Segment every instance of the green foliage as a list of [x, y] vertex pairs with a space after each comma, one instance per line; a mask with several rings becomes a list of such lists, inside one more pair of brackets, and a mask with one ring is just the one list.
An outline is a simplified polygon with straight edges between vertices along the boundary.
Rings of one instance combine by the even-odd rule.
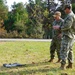
[[4, 24], [4, 20], [6, 20], [7, 19], [8, 9], [6, 5], [5, 0], [0, 0], [0, 38], [1, 38], [5, 36], [7, 31], [5, 29]]
[[22, 3], [17, 3], [16, 5], [15, 1], [13, 5], [12, 4], [12, 9], [8, 14], [8, 20], [5, 21], [5, 27], [9, 33], [9, 31], [14, 31], [15, 30], [20, 33], [21, 32], [25, 30], [25, 25], [28, 19], [28, 15], [26, 9], [25, 10], [25, 5], [21, 2]]
[[15, 29], [15, 31], [16, 29], [19, 33], [23, 31], [24, 29], [24, 24], [21, 23], [23, 22], [17, 21], [14, 23]]
[[0, 0], [0, 20], [4, 20], [8, 18], [7, 17], [8, 9], [6, 5], [5, 0]]
[[26, 35], [25, 31], [23, 31], [20, 33], [17, 31], [10, 31], [9, 33], [5, 30], [2, 31], [1, 29], [0, 34], [0, 38], [29, 38], [27, 34]]
[[72, 4], [72, 9], [75, 14], [75, 3]]
[[[49, 10], [50, 7], [47, 6], [47, 0], [29, 0], [29, 3], [27, 4], [23, 4], [22, 2], [18, 3], [14, 2], [12, 6], [12, 10], [10, 11], [8, 11], [8, 9], [6, 5], [6, 0], [0, 0], [0, 15], [1, 13], [0, 18], [0, 32], [3, 33], [1, 32], [5, 33], [5, 35], [8, 34], [6, 37], [8, 37], [9, 33], [10, 34], [12, 34], [12, 36], [10, 37], [16, 37], [14, 34], [13, 35], [12, 33], [16, 31], [17, 37], [27, 38], [44, 38], [48, 39], [52, 38], [52, 23], [54, 20], [52, 15], [53, 15]], [[65, 16], [65, 14], [63, 10], [62, 9], [64, 4], [60, 7], [59, 12], [60, 10], [62, 14], [62, 18], [66, 17]], [[73, 10], [75, 13], [75, 5], [73, 2], [72, 6], [73, 4]], [[1, 37], [5, 37], [4, 34], [2, 35], [4, 36], [0, 36]], [[64, 2], [64, 0], [60, 0], [63, 2]]]
[[7, 31], [2, 28], [0, 28], [0, 38], [4, 38], [7, 37], [8, 33], [7, 35]]
[[[31, 3], [27, 5], [27, 10], [29, 14], [28, 16], [29, 18], [29, 23], [27, 23], [28, 25], [27, 24], [27, 29], [28, 35], [32, 38], [43, 38], [42, 24], [42, 19], [43, 21], [42, 14], [42, 9], [40, 5], [38, 4], [34, 4], [30, 2]], [[31, 12], [30, 13], [30, 11], [31, 11]]]
[[[5, 20], [4, 24], [5, 28], [7, 31], [7, 33], [14, 32], [12, 31], [17, 31], [19, 33], [25, 32], [27, 36], [27, 37], [32, 38], [45, 38], [43, 37], [45, 33], [47, 35], [45, 36], [50, 36], [51, 30], [51, 26], [50, 21], [51, 23], [49, 13], [46, 7], [44, 6], [46, 6], [46, 2], [42, 0], [35, 0], [35, 3], [33, 0], [29, 0], [29, 3], [26, 5], [21, 2], [19, 3], [14, 2], [13, 6], [12, 4], [12, 10], [8, 13], [7, 17], [8, 15], [8, 19]], [[46, 26], [46, 31], [45, 29]]]

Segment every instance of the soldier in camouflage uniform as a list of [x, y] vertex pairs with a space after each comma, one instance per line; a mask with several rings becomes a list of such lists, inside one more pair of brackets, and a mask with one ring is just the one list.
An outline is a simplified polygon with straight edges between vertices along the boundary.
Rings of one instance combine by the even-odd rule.
[[50, 53], [51, 57], [50, 55], [51, 59], [50, 58], [49, 62], [53, 62], [53, 60], [55, 56], [55, 51], [57, 51], [58, 61], [56, 62], [60, 62], [60, 53], [59, 49], [60, 51], [61, 39], [61, 30], [59, 29], [60, 30], [56, 30], [55, 31], [54, 26], [58, 25], [58, 26], [62, 25], [63, 21], [63, 19], [61, 19], [61, 12], [57, 11], [56, 11], [54, 15], [53, 15], [55, 20], [52, 25], [53, 25], [52, 35], [52, 39], [50, 49]]
[[[72, 9], [71, 5], [66, 5], [64, 9], [66, 14], [67, 14], [66, 18], [64, 20], [64, 24], [60, 27], [57, 26], [55, 29], [59, 29], [60, 28], [62, 32], [62, 36], [61, 47], [60, 53], [61, 61], [61, 67], [60, 68], [64, 70], [64, 69], [68, 68], [72, 68], [73, 60], [73, 55], [72, 48], [74, 41], [74, 34], [72, 26], [74, 21], [74, 16], [75, 16], [73, 12], [72, 13]], [[68, 59], [68, 66], [65, 67], [66, 63], [66, 59]]]
[[64, 25], [63, 25], [60, 27], [62, 32], [62, 37], [61, 50], [60, 55], [62, 60], [61, 63], [61, 69], [65, 69], [66, 60], [67, 58], [68, 60], [68, 66], [66, 68], [72, 68], [73, 59], [73, 55], [72, 48], [74, 41], [74, 33], [72, 27], [74, 20], [74, 16], [75, 16], [71, 9], [72, 9], [72, 6], [70, 5], [66, 5], [64, 9], [66, 14], [67, 14], [67, 16], [64, 20]]

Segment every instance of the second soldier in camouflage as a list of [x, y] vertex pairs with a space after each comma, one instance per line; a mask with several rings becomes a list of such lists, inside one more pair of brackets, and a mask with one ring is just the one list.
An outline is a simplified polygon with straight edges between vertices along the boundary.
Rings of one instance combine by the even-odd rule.
[[61, 30], [59, 29], [60, 30], [55, 30], [54, 28], [56, 25], [61, 26], [63, 22], [63, 19], [61, 17], [61, 12], [58, 11], [57, 10], [53, 16], [55, 20], [54, 21], [52, 25], [52, 29], [53, 27], [52, 32], [52, 39], [50, 49], [50, 56], [51, 60], [50, 58], [49, 62], [53, 62], [53, 60], [55, 56], [55, 50], [57, 52], [58, 60], [57, 62], [60, 62], [61, 58], [60, 60], [60, 52], [61, 38]]

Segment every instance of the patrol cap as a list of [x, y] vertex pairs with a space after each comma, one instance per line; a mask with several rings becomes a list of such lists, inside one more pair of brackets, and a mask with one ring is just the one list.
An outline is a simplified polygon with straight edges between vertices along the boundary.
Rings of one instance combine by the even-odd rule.
[[66, 5], [65, 4], [64, 9], [65, 11], [68, 7], [68, 9], [72, 9], [72, 5], [70, 4], [71, 5]]
[[57, 11], [56, 11], [53, 16], [53, 17], [60, 16], [61, 16], [61, 12]]

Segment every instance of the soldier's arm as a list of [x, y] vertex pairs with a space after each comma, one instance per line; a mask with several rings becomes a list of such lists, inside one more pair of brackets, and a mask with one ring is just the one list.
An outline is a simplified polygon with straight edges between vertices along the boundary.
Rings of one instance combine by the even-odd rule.
[[61, 26], [61, 29], [62, 31], [70, 29], [72, 25], [73, 21], [73, 17], [68, 17], [68, 18], [64, 24], [64, 25]]
[[54, 28], [53, 30], [54, 21], [52, 24], [52, 38], [53, 38], [55, 34], [54, 33]]
[[56, 30], [62, 31], [61, 30], [62, 25], [63, 26], [64, 21], [63, 19], [60, 26], [58, 25], [54, 26], [53, 28]]

